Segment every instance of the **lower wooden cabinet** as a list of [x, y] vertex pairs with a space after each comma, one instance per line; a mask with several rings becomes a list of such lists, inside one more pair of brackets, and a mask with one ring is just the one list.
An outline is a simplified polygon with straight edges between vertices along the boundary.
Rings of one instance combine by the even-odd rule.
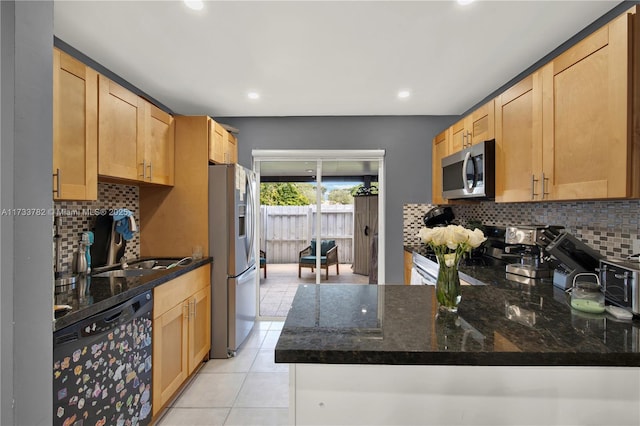
[[412, 253], [405, 250], [404, 253], [404, 284], [406, 285], [410, 284], [411, 280], [411, 272], [413, 264], [412, 257]]
[[206, 358], [210, 347], [210, 264], [194, 270], [154, 289], [153, 354], [153, 415], [155, 416], [173, 396], [201, 361]]

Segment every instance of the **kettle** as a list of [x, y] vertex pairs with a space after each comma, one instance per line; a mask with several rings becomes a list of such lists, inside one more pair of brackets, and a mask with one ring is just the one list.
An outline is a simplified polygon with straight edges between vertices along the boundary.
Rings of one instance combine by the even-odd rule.
[[[579, 273], [575, 275], [571, 289], [571, 308], [584, 312], [591, 313], [603, 313], [605, 310], [605, 297], [602, 291], [598, 275], [594, 273]], [[595, 282], [579, 280], [576, 279], [581, 276], [590, 276], [595, 278]]]

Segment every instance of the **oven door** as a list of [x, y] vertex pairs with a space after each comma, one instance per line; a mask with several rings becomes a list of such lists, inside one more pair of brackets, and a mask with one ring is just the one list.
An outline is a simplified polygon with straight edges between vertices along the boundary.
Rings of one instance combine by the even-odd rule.
[[438, 264], [414, 252], [413, 255], [413, 265], [411, 271], [410, 285], [436, 285], [438, 272]]

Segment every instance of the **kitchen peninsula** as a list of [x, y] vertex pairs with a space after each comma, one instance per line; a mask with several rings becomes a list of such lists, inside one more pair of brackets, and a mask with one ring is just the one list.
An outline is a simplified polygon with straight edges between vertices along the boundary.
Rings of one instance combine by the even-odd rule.
[[507, 280], [502, 269], [476, 266], [461, 267], [462, 275], [475, 279], [477, 285], [464, 286], [458, 314], [438, 312], [434, 288], [430, 286], [377, 285], [300, 285], [275, 350], [275, 362], [290, 363], [290, 417], [293, 424], [503, 424], [640, 424], [640, 324], [638, 320], [622, 322], [608, 316], [591, 316], [571, 310], [564, 293], [547, 281], [531, 286]]

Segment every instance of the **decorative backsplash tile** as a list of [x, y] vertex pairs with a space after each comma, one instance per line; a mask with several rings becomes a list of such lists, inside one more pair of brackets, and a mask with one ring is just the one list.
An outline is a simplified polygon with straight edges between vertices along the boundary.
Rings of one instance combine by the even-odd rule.
[[[608, 257], [625, 257], [632, 254], [632, 242], [640, 236], [640, 200], [627, 200], [625, 201], [599, 201], [528, 203], [497, 203], [488, 201], [463, 205], [452, 205], [456, 222], [464, 225], [471, 221], [479, 221], [488, 225], [504, 226], [530, 224], [560, 225], [565, 227], [567, 231]], [[417, 234], [423, 225], [422, 216], [435, 205], [427, 204], [405, 204], [403, 208], [403, 244], [416, 244], [420, 242]]]
[[[131, 211], [139, 227], [139, 188], [134, 186], [104, 183], [98, 183], [98, 201], [65, 201], [55, 202], [56, 215], [60, 216], [61, 254], [62, 271], [71, 271], [73, 253], [78, 250], [81, 233], [85, 231], [90, 231], [94, 226], [97, 215], [101, 209], [116, 209], [125, 208]], [[139, 257], [140, 249], [140, 240], [139, 233], [135, 233], [133, 238], [126, 243], [125, 257], [130, 258]]]

